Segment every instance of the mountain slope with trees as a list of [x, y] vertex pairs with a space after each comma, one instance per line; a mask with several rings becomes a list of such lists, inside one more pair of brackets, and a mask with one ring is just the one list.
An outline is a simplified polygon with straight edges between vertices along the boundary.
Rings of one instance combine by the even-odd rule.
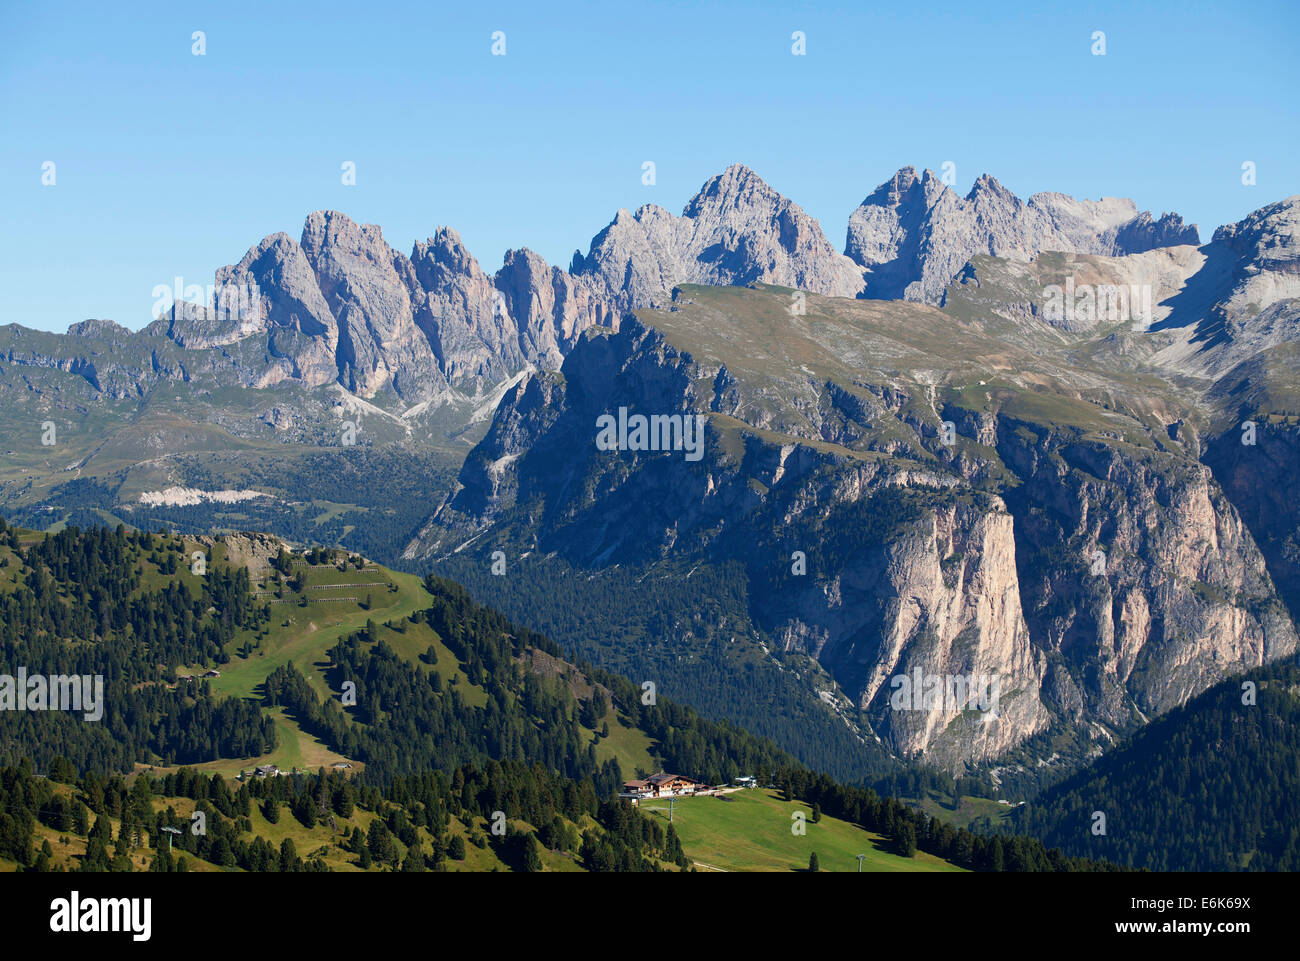
[[[314, 577], [344, 578], [344, 587], [376, 568], [316, 547], [297, 556], [252, 537], [207, 544], [214, 561], [195, 588], [186, 587], [176, 552], [190, 547], [172, 536], [96, 529], [39, 536], [5, 527], [3, 634], [8, 659], [30, 657], [50, 671], [76, 663], [108, 672], [108, 708], [134, 720], [135, 727], [91, 723], [58, 711], [0, 717], [20, 726], [6, 743], [8, 769], [0, 775], [0, 844], [17, 866], [44, 869], [66, 862], [45, 851], [37, 824], [87, 838], [81, 866], [127, 869], [138, 845], [157, 847], [178, 818], [148, 800], [155, 795], [208, 802], [210, 833], [178, 842], [205, 863], [248, 870], [329, 869], [329, 857], [300, 861], [271, 846], [252, 811], [258, 801], [262, 823], [275, 824], [287, 810], [306, 829], [360, 805], [382, 817], [392, 832], [415, 839], [407, 825], [426, 828], [427, 841], [407, 869], [410, 845], [398, 860], [368, 826], [364, 846], [372, 858], [409, 870], [439, 864], [452, 850], [451, 816], [466, 832], [501, 813], [530, 837], [500, 855], [534, 867], [533, 845], [576, 854], [576, 864], [591, 870], [649, 870], [686, 863], [674, 834], [615, 795], [626, 777], [619, 756], [719, 784], [750, 773], [833, 816], [893, 839], [901, 857], [920, 850], [973, 870], [1090, 870], [1103, 865], [1063, 857], [1029, 838], [983, 837], [953, 829], [867, 788], [847, 786], [801, 765], [774, 743], [660, 697], [646, 698], [642, 685], [566, 658], [557, 644], [478, 603], [458, 584], [430, 575], [422, 604], [404, 618], [345, 632], [335, 641], [297, 647], [312, 663], [309, 675], [270, 643], [270, 604], [249, 585], [278, 584], [275, 600], [304, 605]], [[269, 714], [279, 711], [288, 729], [311, 733], [356, 767], [260, 779], [164, 766], [188, 748], [206, 758], [252, 758], [240, 724], [275, 733]], [[170, 685], [180, 664], [223, 663], [223, 676], [196, 689]], [[120, 851], [112, 851], [94, 816], [115, 818]], [[235, 558], [256, 544], [267, 556], [255, 573]], [[330, 842], [366, 859], [354, 829]], [[164, 600], [176, 595], [177, 622], [158, 630]], [[149, 860], [155, 870], [179, 866], [160, 852]], [[299, 624], [303, 642], [321, 631]], [[210, 706], [211, 716], [198, 714], [190, 702]]]
[[1296, 871], [1300, 865], [1300, 668], [1284, 663], [1214, 687], [1151, 724], [1083, 770], [1018, 809], [1008, 823], [1069, 853], [1157, 871]]

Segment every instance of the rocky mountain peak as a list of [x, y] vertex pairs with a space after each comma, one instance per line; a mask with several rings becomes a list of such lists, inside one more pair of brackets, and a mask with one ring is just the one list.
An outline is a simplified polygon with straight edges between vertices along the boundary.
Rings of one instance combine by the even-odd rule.
[[673, 287], [682, 283], [734, 285], [760, 281], [837, 296], [855, 296], [862, 288], [861, 271], [827, 241], [818, 222], [742, 164], [734, 164], [705, 183], [677, 217], [655, 204], [641, 207], [633, 217], [622, 211], [594, 238], [588, 256], [574, 258], [573, 269], [621, 311], [669, 304]]
[[1241, 253], [1252, 255], [1270, 264], [1297, 264], [1300, 260], [1300, 195], [1293, 195], [1255, 211], [1239, 222], [1218, 228], [1212, 238], [1214, 243], [1221, 243]]
[[784, 199], [760, 177], [745, 165], [737, 163], [728, 167], [720, 174], [709, 179], [687, 205], [683, 213], [684, 217], [696, 218], [712, 208], [731, 206], [748, 206], [779, 203]]
[[442, 226], [425, 242], [414, 242], [410, 258], [420, 283], [426, 292], [439, 290], [456, 277], [463, 277], [475, 280], [486, 277], [477, 260], [464, 245], [458, 232], [449, 227]]
[[989, 174], [980, 175], [965, 198], [958, 195], [927, 170], [918, 185], [915, 168], [905, 167], [870, 194], [850, 217], [844, 252], [866, 271], [866, 297], [942, 303], [944, 290], [976, 253], [1025, 261], [1046, 250], [1114, 256], [1143, 252], [1157, 247], [1199, 243], [1195, 226], [1186, 226], [1177, 214], [1165, 214], [1157, 221], [1131, 201], [1105, 197], [1099, 201], [1082, 201], [1057, 193], [1034, 194], [1026, 204]]
[[899, 170], [894, 176], [879, 187], [878, 191], [888, 189], [893, 193], [902, 195], [924, 179], [934, 179], [934, 173], [927, 169], [920, 174], [915, 167], [908, 165]]
[[91, 318], [71, 324], [65, 333], [71, 336], [98, 337], [107, 336], [111, 337], [132, 336], [132, 331], [112, 320]]
[[279, 259], [285, 259], [295, 247], [301, 249], [301, 245], [286, 233], [282, 232], [276, 232], [265, 237], [256, 245], [250, 249], [238, 263], [235, 269], [247, 269], [268, 255], [272, 253]]
[[879, 185], [863, 202], [864, 205], [884, 207], [896, 206], [912, 193], [922, 187], [923, 182], [927, 182], [933, 179], [937, 182], [931, 171], [925, 170], [924, 176], [911, 166], [904, 166], [893, 177]]
[[[1215, 389], [1229, 411], [1247, 396], [1259, 396], [1257, 392], [1279, 389], [1284, 397], [1293, 396], [1294, 363], [1292, 350], [1300, 337], [1300, 196], [1293, 196], [1254, 211], [1239, 222], [1219, 228], [1202, 251], [1206, 262], [1171, 302], [1173, 309], [1166, 323], [1183, 331], [1188, 340], [1167, 350], [1167, 359], [1186, 369], [1195, 369], [1215, 375], [1236, 371]], [[1242, 363], [1258, 356], [1259, 360], [1249, 366]]]
[[983, 200], [1008, 206], [1017, 209], [1023, 206], [1022, 202], [1009, 190], [1002, 185], [990, 174], [984, 173], [977, 178], [965, 199], [968, 203], [977, 203]]

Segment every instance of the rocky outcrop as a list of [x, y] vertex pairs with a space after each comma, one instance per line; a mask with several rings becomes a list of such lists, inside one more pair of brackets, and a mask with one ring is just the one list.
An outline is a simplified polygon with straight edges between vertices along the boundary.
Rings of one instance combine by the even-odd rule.
[[[389, 247], [377, 225], [358, 225], [340, 212], [318, 211], [307, 217], [300, 244], [281, 233], [266, 238], [234, 266], [220, 269], [215, 277], [218, 303], [210, 305], [177, 304], [157, 330], [188, 349], [226, 347], [246, 342], [265, 343], [269, 373], [256, 386], [288, 379], [311, 386], [333, 382], [364, 398], [388, 389], [410, 404], [442, 397], [450, 387], [484, 389], [529, 366], [557, 367], [577, 336], [590, 326], [615, 324], [617, 317], [583, 282], [547, 265], [529, 250], [511, 251], [496, 278], [488, 278], [451, 228], [442, 228], [424, 243], [416, 243], [409, 258]], [[240, 312], [223, 309], [222, 294], [229, 291], [229, 303], [249, 305]]]
[[208, 549], [221, 547], [223, 559], [228, 564], [246, 567], [253, 578], [265, 575], [272, 567], [281, 550], [292, 550], [292, 545], [274, 536], [256, 532], [234, 532], [218, 536], [199, 535], [193, 540]]
[[1088, 440], [1009, 418], [999, 423], [998, 452], [1021, 482], [1007, 497], [1015, 517], [1021, 593], [1035, 641], [1063, 671], [1052, 690], [1053, 707], [1076, 722], [1091, 718], [1120, 728], [1137, 718], [1163, 713], [1225, 678], [1296, 653], [1296, 631], [1278, 595], [1256, 542], [1208, 468], [1181, 453], [1149, 451]]
[[907, 166], [868, 196], [849, 219], [845, 253], [866, 270], [865, 296], [877, 299], [903, 299], [941, 304], [943, 291], [973, 255], [982, 254], [1027, 261], [1044, 250], [1118, 256], [1168, 246], [1199, 243], [1196, 227], [1185, 225], [1177, 214], [1166, 214], [1155, 221], [1128, 199], [1078, 200], [1059, 193], [1039, 193], [1023, 202], [986, 173], [979, 178], [964, 199], [928, 170], [921, 174]]
[[760, 282], [842, 297], [855, 297], [863, 288], [861, 270], [829, 244], [816, 220], [777, 192], [746, 167], [737, 163], [707, 182], [678, 217], [661, 207], [646, 204], [631, 215], [623, 209], [593, 241], [586, 257], [575, 255], [570, 272], [592, 281], [606, 299], [623, 310], [667, 305], [677, 284], [739, 285]]

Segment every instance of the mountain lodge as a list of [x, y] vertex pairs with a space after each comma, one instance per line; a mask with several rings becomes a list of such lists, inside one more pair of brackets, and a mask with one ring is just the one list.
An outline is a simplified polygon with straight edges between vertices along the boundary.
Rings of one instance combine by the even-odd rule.
[[679, 796], [693, 794], [706, 787], [702, 782], [686, 776], [660, 772], [642, 780], [631, 780], [624, 783], [621, 797], [636, 799], [645, 798]]

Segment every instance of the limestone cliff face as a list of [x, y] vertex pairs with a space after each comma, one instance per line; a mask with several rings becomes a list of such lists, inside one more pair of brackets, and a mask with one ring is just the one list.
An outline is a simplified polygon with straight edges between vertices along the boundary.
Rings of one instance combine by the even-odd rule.
[[1119, 726], [1135, 717], [1162, 713], [1224, 678], [1296, 652], [1297, 635], [1276, 591], [1256, 542], [1206, 466], [1177, 455], [1075, 441], [1007, 420], [999, 432], [998, 451], [1023, 481], [1010, 500], [1016, 515], [1022, 598], [1037, 642], [1052, 658], [1050, 696], [1054, 707], [1077, 720], [1091, 717]]
[[[950, 504], [938, 507], [901, 535], [861, 553], [835, 572], [809, 578], [809, 588], [772, 602], [771, 619], [775, 636], [787, 646], [807, 649], [825, 663], [856, 703], [872, 717], [878, 733], [896, 753], [906, 756], [924, 754], [935, 763], [949, 765], [991, 758], [1047, 726], [1049, 718], [1039, 693], [1046, 659], [1033, 646], [1021, 611], [1011, 517], [996, 500], [983, 507]], [[920, 701], [925, 688], [911, 689], [911, 677], [951, 679], [996, 679], [996, 709], [979, 711], [945, 698], [928, 705]], [[897, 710], [893, 700], [905, 677], [914, 699], [910, 707]]]
[[1293, 485], [1278, 479], [1300, 477], [1300, 433], [1295, 424], [1262, 419], [1255, 426], [1255, 444], [1242, 444], [1243, 432], [1239, 425], [1234, 425], [1210, 444], [1205, 459], [1260, 547], [1282, 600], [1296, 623], [1300, 623], [1300, 504]]
[[425, 243], [416, 243], [409, 258], [389, 247], [378, 226], [357, 224], [339, 212], [317, 211], [307, 218], [300, 243], [281, 233], [266, 238], [235, 265], [217, 272], [216, 290], [247, 294], [252, 308], [237, 315], [213, 305], [178, 304], [158, 331], [185, 348], [198, 349], [255, 343], [265, 345], [268, 372], [251, 378], [253, 387], [288, 379], [311, 386], [335, 382], [360, 397], [370, 397], [387, 388], [411, 404], [445, 397], [449, 388], [473, 390], [493, 386], [528, 366], [557, 367], [577, 336], [591, 325], [616, 325], [618, 315], [586, 285], [526, 250], [510, 251], [496, 277], [487, 276], [453, 230], [443, 227]]
[[361, 396], [373, 396], [381, 387], [390, 384], [404, 396], [416, 396], [417, 385], [427, 384], [432, 374], [439, 373], [427, 341], [415, 322], [410, 287], [414, 282], [414, 270], [408, 259], [389, 248], [377, 226], [359, 225], [337, 212], [316, 212], [309, 216], [303, 230], [302, 247], [316, 277], [322, 295], [338, 323], [337, 360], [344, 387]]
[[516, 320], [519, 352], [528, 362], [546, 369], [557, 369], [582, 332], [593, 326], [617, 327], [618, 315], [587, 284], [555, 267], [549, 267], [541, 257], [526, 249], [509, 251], [495, 282], [503, 296], [508, 315]]
[[498, 296], [492, 281], [465, 247], [456, 231], [443, 226], [426, 242], [415, 243], [411, 259], [419, 292], [416, 296], [416, 321], [427, 338], [440, 369], [454, 382], [498, 379], [524, 362], [515, 342], [513, 325]]
[[335, 380], [339, 374], [336, 357], [339, 340], [339, 325], [319, 286], [313, 267], [301, 245], [282, 233], [271, 235], [249, 251], [237, 265], [220, 269], [216, 276], [216, 288], [255, 292], [251, 314], [241, 323], [229, 316], [214, 332], [205, 336], [203, 323], [192, 315], [188, 321], [175, 309], [166, 333], [177, 343], [189, 348], [224, 346], [256, 334], [266, 335], [269, 352], [282, 360], [286, 374], [312, 387]]

